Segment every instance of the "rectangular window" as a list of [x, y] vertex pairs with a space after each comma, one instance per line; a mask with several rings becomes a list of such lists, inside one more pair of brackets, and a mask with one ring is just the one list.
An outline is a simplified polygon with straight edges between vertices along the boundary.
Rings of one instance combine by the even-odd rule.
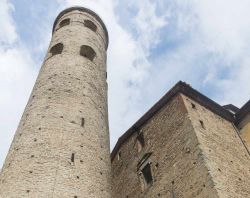
[[149, 162], [142, 170], [142, 173], [146, 184], [148, 185], [152, 184], [153, 180], [151, 169]]

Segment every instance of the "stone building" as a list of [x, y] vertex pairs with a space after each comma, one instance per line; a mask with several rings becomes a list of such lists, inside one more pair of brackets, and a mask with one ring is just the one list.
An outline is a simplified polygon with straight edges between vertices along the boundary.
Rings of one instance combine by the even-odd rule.
[[250, 101], [240, 109], [232, 105], [221, 106], [195, 90], [183, 82], [179, 82], [122, 136], [119, 139], [111, 155], [112, 165], [112, 197], [131, 198], [151, 198], [155, 197], [174, 198], [245, 198], [250, 197], [250, 160], [249, 155], [250, 141]]
[[105, 26], [101, 19], [93, 11], [79, 7], [72, 7], [61, 12], [54, 23], [52, 39], [43, 64], [29, 100], [22, 117], [2, 170], [0, 178], [0, 198], [17, 198], [21, 197], [40, 198], [70, 198], [78, 198], [82, 197], [95, 198], [109, 198], [111, 193], [110, 167], [110, 157], [107, 106], [106, 59], [106, 52], [108, 44], [108, 34]]
[[78, 7], [72, 7], [61, 12], [55, 21], [50, 46], [29, 100], [22, 117], [0, 175], [0, 198], [91, 198], [152, 198], [156, 197], [173, 198], [245, 198], [250, 197], [250, 160], [249, 156], [250, 142], [250, 101], [240, 109], [232, 105], [221, 106], [195, 90], [190, 86], [182, 82], [178, 83], [127, 131], [119, 139], [111, 154], [110, 160], [108, 123], [106, 69], [106, 52], [108, 45], [108, 34], [105, 26], [99, 16], [89, 9]]

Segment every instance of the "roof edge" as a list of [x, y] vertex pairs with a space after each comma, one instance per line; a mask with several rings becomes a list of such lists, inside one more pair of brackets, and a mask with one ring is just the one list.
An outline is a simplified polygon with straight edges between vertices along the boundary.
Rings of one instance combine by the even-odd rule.
[[196, 90], [194, 89], [189, 85], [184, 82], [180, 81], [168, 92], [151, 108], [131, 127], [119, 138], [114, 148], [111, 153], [111, 161], [114, 161], [113, 160], [121, 146], [129, 137], [133, 135], [135, 131], [140, 128], [151, 118], [176, 95], [179, 93], [183, 94], [207, 108], [216, 114], [231, 122], [234, 122], [234, 115], [230, 112], [214, 101], [210, 99]]
[[245, 104], [244, 104], [240, 110], [236, 113], [236, 119], [235, 124], [237, 125], [248, 115], [246, 114], [250, 114], [250, 100]]
[[73, 6], [75, 7], [70, 7], [65, 9], [59, 13], [54, 22], [53, 27], [52, 34], [54, 33], [56, 25], [57, 24], [59, 19], [64, 15], [69, 12], [76, 10], [83, 11], [81, 12], [86, 12], [94, 17], [99, 21], [102, 26], [104, 30], [107, 41], [106, 44], [106, 50], [108, 47], [109, 41], [109, 37], [108, 32], [106, 26], [100, 16], [93, 11], [87, 8], [79, 6]]

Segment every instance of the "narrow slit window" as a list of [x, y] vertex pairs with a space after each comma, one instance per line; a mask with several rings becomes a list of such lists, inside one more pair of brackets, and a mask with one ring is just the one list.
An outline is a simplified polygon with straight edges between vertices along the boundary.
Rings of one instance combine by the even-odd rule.
[[84, 26], [90, 29], [95, 32], [96, 32], [97, 28], [97, 27], [93, 22], [89, 20], [85, 20], [84, 22]]
[[201, 120], [200, 119], [200, 123], [203, 129], [205, 129], [205, 126], [203, 121]]
[[85, 119], [83, 117], [81, 120], [81, 126], [84, 127], [85, 121]]
[[76, 154], [72, 153], [71, 158], [71, 162], [74, 163], [75, 159], [75, 155]]
[[96, 52], [89, 46], [83, 45], [82, 47], [81, 45], [80, 54], [80, 55], [85, 57], [91, 61], [93, 61], [96, 56]]
[[149, 162], [142, 170], [142, 172], [144, 179], [145, 183], [148, 185], [152, 184], [153, 180], [151, 169]]
[[53, 56], [59, 54], [61, 54], [63, 50], [63, 46], [64, 47], [62, 43], [57, 43], [59, 44], [54, 45], [50, 50], [51, 55]]
[[62, 20], [59, 24], [59, 28], [66, 26], [70, 24], [70, 19], [69, 18]]

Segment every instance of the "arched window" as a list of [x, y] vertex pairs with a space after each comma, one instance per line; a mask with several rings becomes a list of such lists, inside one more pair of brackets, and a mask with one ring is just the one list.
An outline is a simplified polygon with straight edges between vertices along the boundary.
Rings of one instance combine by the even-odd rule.
[[84, 45], [82, 47], [81, 45], [80, 54], [81, 55], [92, 61], [93, 61], [96, 56], [96, 53], [91, 47]]
[[70, 19], [68, 18], [63, 20], [59, 23], [59, 28], [61, 28], [62, 27], [70, 24]]
[[54, 45], [50, 50], [51, 55], [53, 56], [59, 54], [61, 54], [63, 50], [63, 46], [64, 47], [62, 43], [57, 43], [59, 44]]
[[84, 26], [90, 29], [95, 32], [96, 32], [97, 28], [97, 27], [93, 22], [89, 20], [85, 20], [84, 22]]

